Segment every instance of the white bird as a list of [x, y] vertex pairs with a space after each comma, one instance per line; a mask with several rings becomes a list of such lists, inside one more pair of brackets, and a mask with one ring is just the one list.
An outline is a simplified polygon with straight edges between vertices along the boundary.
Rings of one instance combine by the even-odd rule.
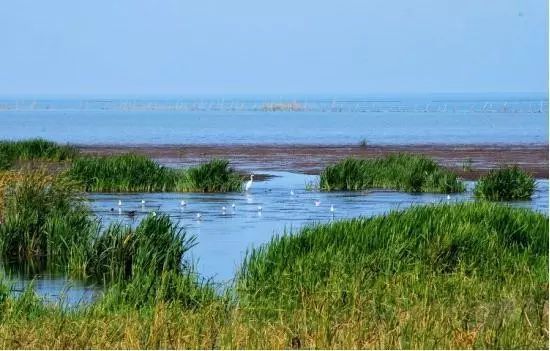
[[197, 220], [200, 220], [202, 216], [200, 213], [197, 213], [196, 216]]
[[186, 202], [183, 200], [181, 200], [180, 204], [183, 208], [184, 207], [186, 206]]
[[156, 216], [156, 212], [154, 210], [152, 213], [153, 218], [154, 217]]
[[294, 196], [295, 194], [293, 190], [291, 190], [290, 193], [291, 196]]
[[224, 206], [222, 206], [222, 212], [224, 215], [226, 211], [226, 207]]
[[250, 175], [250, 179], [245, 185], [245, 191], [247, 191], [251, 188], [253, 181], [254, 174], [252, 174]]
[[120, 200], [118, 200], [118, 205], [119, 207], [122, 206], [122, 201]]
[[235, 209], [236, 206], [234, 202], [232, 205], [233, 210], [234, 209]]
[[452, 199], [451, 198], [450, 194], [449, 196], [448, 194], [446, 198], [448, 199], [446, 200], [448, 200]]
[[333, 205], [331, 205], [330, 210], [331, 213], [334, 213], [335, 210]]
[[143, 206], [144, 206], [146, 202], [144, 201], [146, 200], [141, 200], [142, 207]]
[[258, 206], [257, 208], [259, 213], [260, 212], [262, 211], [262, 206]]
[[316, 207], [320, 206], [321, 202], [320, 200], [315, 200], [314, 203]]

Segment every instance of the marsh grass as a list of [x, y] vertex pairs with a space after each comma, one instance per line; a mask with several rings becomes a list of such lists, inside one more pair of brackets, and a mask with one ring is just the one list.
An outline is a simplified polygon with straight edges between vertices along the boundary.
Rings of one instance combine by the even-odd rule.
[[75, 160], [67, 173], [67, 178], [80, 182], [86, 192], [156, 192], [177, 191], [186, 192], [191, 191], [206, 192], [240, 191], [242, 179], [228, 166], [228, 162], [223, 160], [213, 160], [205, 164], [185, 170], [174, 169], [162, 166], [156, 162], [144, 156], [132, 154], [98, 157], [84, 157]]
[[24, 173], [12, 173], [3, 184], [1, 189], [2, 205], [0, 232], [0, 254], [4, 262], [18, 264], [27, 263], [39, 266], [58, 267], [64, 267], [68, 266], [77, 271], [82, 271], [87, 255], [86, 249], [96, 227], [95, 222], [90, 218], [88, 209], [83, 203], [76, 191], [74, 183], [52, 176], [45, 172], [39, 172]]
[[214, 159], [207, 163], [205, 163], [187, 170], [183, 179], [177, 182], [176, 187], [177, 191], [202, 192], [230, 192], [241, 191], [242, 187], [242, 177], [235, 172], [229, 165], [229, 162], [225, 160]]
[[251, 318], [281, 320], [303, 338], [311, 337], [311, 333], [321, 333], [320, 340], [315, 336], [312, 347], [437, 348], [446, 347], [506, 348], [511, 347], [546, 347], [549, 335], [544, 332], [541, 312], [548, 293], [548, 218], [529, 210], [511, 208], [488, 203], [464, 203], [464, 204], [417, 207], [375, 218], [349, 220], [306, 228], [296, 235], [277, 236], [268, 244], [250, 252], [237, 279], [237, 290], [241, 308], [248, 307]]
[[493, 201], [526, 200], [530, 200], [535, 188], [535, 179], [527, 173], [517, 166], [508, 166], [497, 169], [490, 170], [488, 174], [480, 178], [475, 187], [474, 194], [477, 198]]
[[38, 139], [33, 139], [17, 141], [0, 141], [0, 169], [7, 169], [12, 165], [14, 161], [37, 160], [62, 161], [74, 159], [79, 154], [75, 147], [68, 145], [61, 145], [57, 143], [37, 138]]
[[[548, 296], [548, 218], [530, 210], [509, 208], [489, 202], [417, 207], [369, 219], [356, 219], [308, 227], [295, 234], [274, 238], [270, 243], [249, 253], [234, 285], [225, 295], [216, 296], [199, 284], [193, 275], [168, 270], [156, 275], [142, 274], [120, 284], [112, 285], [103, 299], [88, 307], [69, 311], [41, 305], [29, 294], [23, 299], [8, 297], [0, 305], [0, 348], [250, 348], [285, 349], [299, 344], [303, 348], [526, 348], [539, 349], [548, 347], [548, 332], [544, 328], [542, 308]], [[162, 228], [169, 227], [159, 218]], [[167, 262], [172, 260], [161, 259], [155, 262]]]
[[397, 154], [380, 158], [367, 160], [350, 158], [344, 160], [334, 165], [326, 167], [320, 174], [320, 184], [321, 190], [330, 191], [356, 191], [377, 188], [397, 190], [411, 192], [455, 193], [465, 191], [464, 184], [458, 179], [457, 175], [441, 167], [434, 161], [423, 156], [404, 154]]

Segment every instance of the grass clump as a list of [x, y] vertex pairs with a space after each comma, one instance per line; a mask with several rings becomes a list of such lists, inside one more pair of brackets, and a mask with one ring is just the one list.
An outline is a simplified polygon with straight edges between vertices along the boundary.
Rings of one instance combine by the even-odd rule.
[[530, 200], [535, 188], [535, 182], [534, 178], [517, 166], [511, 166], [498, 169], [490, 170], [488, 174], [480, 178], [475, 187], [474, 193], [477, 198], [493, 201], [526, 200]]
[[57, 143], [38, 138], [34, 139], [17, 141], [0, 141], [0, 169], [6, 169], [10, 167], [14, 161], [36, 160], [37, 159], [51, 161], [59, 161], [70, 160], [74, 158], [79, 154], [75, 147], [68, 145], [61, 145]]
[[29, 173], [21, 173], [7, 180], [2, 189], [2, 206], [0, 232], [0, 256], [5, 263], [30, 263], [52, 267], [64, 267], [69, 266], [77, 270], [82, 270], [87, 257], [87, 247], [96, 227], [94, 222], [89, 216], [89, 211], [75, 191], [75, 184], [40, 171]]
[[458, 179], [457, 175], [441, 167], [434, 161], [423, 156], [404, 154], [397, 154], [381, 158], [367, 160], [348, 158], [334, 165], [326, 167], [320, 175], [320, 186], [323, 191], [336, 191], [340, 190], [351, 191], [365, 190], [372, 188], [380, 188], [411, 192], [453, 193], [465, 191], [464, 184]]
[[461, 204], [417, 207], [369, 219], [355, 219], [306, 228], [296, 235], [276, 237], [267, 245], [252, 251], [245, 260], [237, 281], [237, 291], [241, 309], [250, 311], [250, 318], [262, 321], [266, 318], [279, 321], [306, 343], [305, 347], [329, 348], [542, 348], [549, 344], [541, 312], [548, 295], [548, 217], [530, 210], [510, 208], [489, 203], [465, 203]]
[[156, 162], [144, 156], [133, 154], [124, 154], [124, 155], [97, 157], [83, 157], [75, 160], [66, 175], [71, 179], [79, 182], [84, 186], [84, 190], [90, 192], [160, 192], [173, 190], [175, 182], [178, 177], [178, 172], [160, 165]]
[[102, 303], [112, 306], [126, 305], [139, 306], [149, 305], [157, 301], [175, 301], [190, 306], [208, 297], [213, 296], [213, 291], [207, 286], [201, 286], [191, 267], [184, 259], [184, 255], [194, 244], [194, 237], [187, 238], [184, 231], [166, 215], [153, 216], [149, 215], [135, 228], [126, 227], [119, 224], [112, 224], [96, 239], [93, 245], [87, 267], [90, 276], [110, 286], [107, 296]]
[[186, 170], [179, 170], [165, 167], [147, 157], [133, 154], [124, 154], [126, 155], [99, 157], [84, 157], [75, 160], [67, 173], [68, 178], [80, 182], [83, 186], [85, 191], [94, 192], [151, 192], [184, 191], [216, 192], [225, 191], [238, 191], [241, 187], [241, 179], [228, 165], [228, 161], [214, 160], [200, 166]]
[[193, 167], [187, 170], [184, 178], [178, 182], [176, 188], [180, 191], [205, 192], [224, 192], [241, 191], [242, 187], [242, 178], [229, 166], [229, 162], [225, 160], [214, 159], [207, 163], [202, 164], [196, 167]]

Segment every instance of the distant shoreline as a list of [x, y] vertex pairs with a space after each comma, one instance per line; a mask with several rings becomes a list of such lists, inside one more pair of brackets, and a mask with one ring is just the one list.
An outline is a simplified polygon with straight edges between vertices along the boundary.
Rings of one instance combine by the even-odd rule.
[[442, 165], [454, 170], [465, 179], [476, 179], [490, 169], [503, 164], [517, 164], [537, 178], [548, 178], [548, 144], [422, 144], [400, 145], [310, 145], [300, 144], [296, 145], [274, 144], [178, 144], [160, 145], [150, 144], [120, 145], [99, 144], [95, 145], [76, 145], [84, 154], [105, 155], [132, 152], [145, 155], [171, 165], [183, 166], [205, 161], [212, 158], [228, 159], [235, 168], [251, 171], [284, 171], [311, 174], [317, 174], [327, 165], [346, 157], [359, 157], [370, 158], [394, 153], [407, 152], [426, 155], [433, 158]]

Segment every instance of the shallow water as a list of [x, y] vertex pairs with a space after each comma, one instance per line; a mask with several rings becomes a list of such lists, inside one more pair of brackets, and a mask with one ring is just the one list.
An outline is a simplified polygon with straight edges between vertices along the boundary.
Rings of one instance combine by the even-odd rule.
[[[219, 194], [183, 193], [119, 194], [96, 194], [90, 195], [92, 209], [106, 222], [121, 221], [130, 225], [138, 223], [142, 217], [152, 211], [167, 213], [184, 227], [189, 234], [196, 236], [198, 244], [190, 251], [200, 274], [219, 282], [226, 282], [233, 277], [247, 249], [267, 242], [276, 234], [281, 234], [286, 231], [294, 231], [306, 224], [330, 221], [336, 219], [375, 215], [384, 213], [394, 209], [402, 209], [415, 204], [467, 201], [472, 199], [473, 182], [467, 182], [468, 192], [461, 194], [453, 194], [449, 200], [445, 194], [414, 194], [385, 191], [372, 191], [359, 193], [347, 192], [331, 192], [305, 191], [306, 185], [317, 180], [317, 176], [312, 176], [282, 172], [273, 172], [278, 176], [264, 182], [256, 182], [249, 194], [241, 193]], [[548, 180], [538, 180], [534, 200], [526, 202], [514, 202], [513, 206], [529, 207], [548, 214]], [[132, 219], [127, 212], [136, 210], [136, 214]], [[181, 199], [188, 204], [184, 207], [180, 206]], [[122, 200], [122, 208], [118, 207], [118, 199]], [[335, 210], [333, 214], [329, 211], [332, 204]], [[197, 220], [197, 213], [201, 213], [201, 219]], [[142, 200], [146, 201], [145, 206], [140, 205]], [[314, 201], [321, 201], [318, 207]], [[221, 207], [226, 207], [225, 213]], [[258, 206], [263, 207], [260, 212]]]
[[[308, 185], [317, 181], [319, 177], [285, 172], [273, 172], [274, 177], [266, 181], [254, 183], [250, 193], [205, 194], [201, 193], [169, 193], [89, 194], [90, 205], [94, 213], [101, 218], [104, 224], [119, 221], [129, 225], [136, 225], [143, 217], [151, 212], [166, 213], [183, 226], [189, 235], [196, 236], [197, 243], [188, 256], [196, 265], [198, 272], [205, 278], [210, 278], [219, 283], [229, 283], [238, 269], [247, 250], [268, 242], [274, 235], [297, 231], [302, 226], [314, 223], [324, 223], [338, 219], [381, 214], [396, 209], [402, 209], [415, 204], [468, 201], [472, 200], [473, 182], [467, 182], [468, 191], [462, 194], [453, 194], [449, 200], [444, 194], [413, 194], [387, 191], [351, 192], [333, 192], [329, 193], [305, 190]], [[49, 302], [57, 302], [61, 296], [63, 303], [70, 306], [91, 301], [101, 293], [100, 288], [60, 277], [46, 275], [33, 277], [13, 276], [15, 292], [20, 292], [33, 280], [37, 292]], [[512, 206], [532, 208], [543, 213], [548, 213], [549, 180], [537, 180], [536, 191], [531, 201], [512, 203]], [[137, 211], [133, 218], [128, 215], [128, 211]], [[179, 203], [183, 200], [187, 202], [185, 208]], [[196, 214], [201, 213], [201, 219], [197, 220]], [[330, 210], [331, 204], [335, 210], [333, 214]], [[117, 206], [120, 199], [123, 206]], [[140, 202], [145, 199], [145, 206]]]
[[[0, 99], [0, 139], [16, 139], [42, 137], [56, 141], [87, 144], [344, 144], [357, 144], [364, 139], [373, 144], [441, 144], [548, 143], [548, 101], [546, 95], [482, 95], [446, 94], [448, 95], [344, 97], [330, 98], [284, 97], [268, 98], [246, 97], [223, 99], [87, 99]], [[267, 105], [292, 102], [300, 107], [300, 111], [265, 111]]]

